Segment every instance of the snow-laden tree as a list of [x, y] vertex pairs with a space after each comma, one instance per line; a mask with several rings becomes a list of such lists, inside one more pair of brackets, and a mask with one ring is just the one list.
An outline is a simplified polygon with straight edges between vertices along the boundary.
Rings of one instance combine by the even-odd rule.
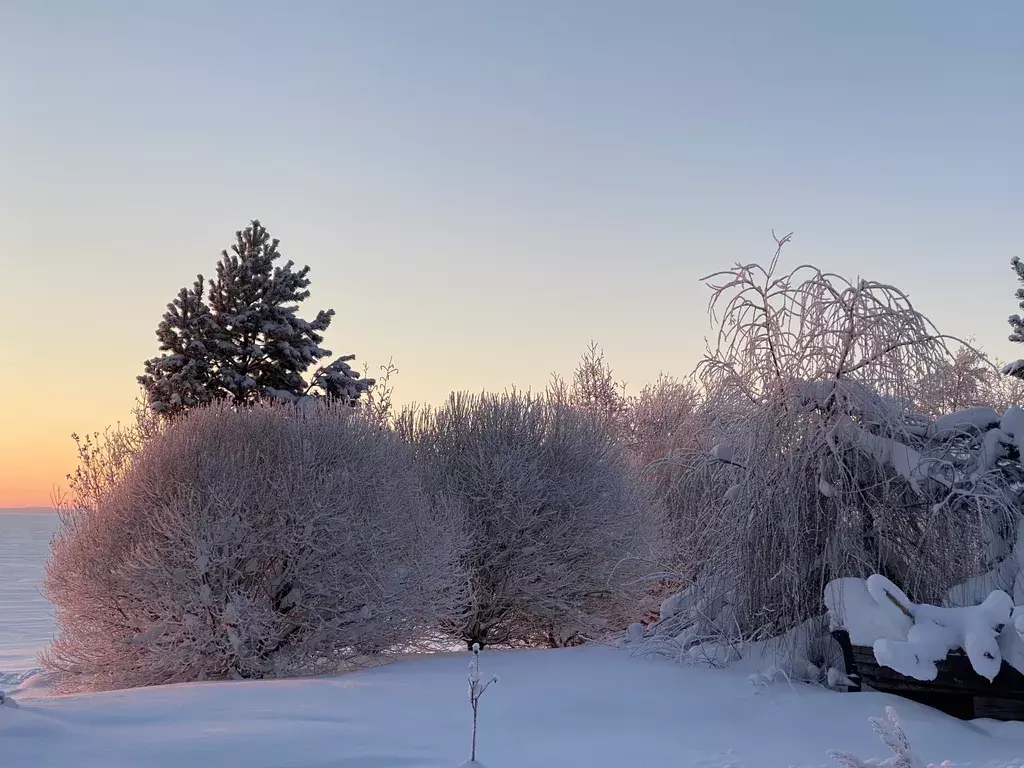
[[[668, 499], [677, 554], [674, 566], [687, 591], [685, 611], [673, 611], [663, 626], [686, 644], [715, 633], [732, 638], [782, 634], [822, 613], [822, 588], [831, 578], [883, 573], [923, 602], [945, 598], [948, 588], [1000, 565], [1015, 544], [1020, 471], [1018, 442], [1024, 438], [1022, 411], [971, 406], [934, 420], [914, 409], [923, 382], [946, 382], [961, 343], [939, 332], [897, 287], [868, 280], [850, 281], [805, 265], [785, 274], [778, 269], [778, 251], [769, 268], [745, 263], [706, 279], [712, 290], [710, 311], [718, 332], [696, 374], [705, 397], [692, 419], [696, 449], [666, 458], [661, 468], [674, 474], [674, 491]], [[957, 392], [958, 404], [973, 406], [970, 393]], [[932, 393], [943, 404], [955, 393]]]
[[241, 410], [222, 404], [192, 410], [145, 443], [117, 482], [101, 493], [92, 507], [66, 510], [52, 545], [45, 584], [60, 634], [42, 658], [61, 690], [102, 689], [210, 679], [251, 678], [333, 671], [374, 654], [403, 650], [435, 635], [438, 624], [465, 605], [465, 580], [460, 563], [462, 525], [429, 506], [408, 447], [392, 431], [385, 431], [346, 406], [319, 402], [308, 408], [264, 404]]
[[[1024, 264], [1019, 257], [1014, 256], [1011, 260], [1011, 266], [1020, 285], [1015, 292], [1015, 297], [1019, 303], [1019, 308], [1024, 310]], [[1017, 343], [1024, 343], [1024, 322], [1018, 313], [1008, 317], [1008, 322], [1011, 327], [1011, 333], [1008, 340]]]
[[332, 353], [320, 346], [335, 310], [320, 310], [311, 322], [298, 315], [299, 304], [309, 297], [309, 266], [295, 269], [292, 260], [279, 265], [279, 244], [256, 219], [248, 227], [236, 233], [236, 242], [229, 251], [223, 251], [204, 302], [202, 275], [190, 289], [184, 288], [169, 306], [157, 330], [161, 354], [144, 362], [144, 373], [139, 379], [153, 410], [167, 415], [223, 398], [238, 404], [248, 404], [267, 396], [290, 402], [312, 395], [319, 395], [354, 405], [374, 380], [364, 379], [348, 364], [355, 357], [349, 354], [316, 369], [308, 381], [304, 374]]
[[643, 585], [637, 583], [658, 532], [654, 510], [639, 483], [614, 428], [602, 417], [527, 394], [513, 392], [500, 395], [455, 395], [437, 409], [404, 413], [400, 426], [416, 447], [436, 507], [462, 510], [469, 537], [461, 560], [469, 575], [470, 594], [465, 613], [447, 622], [447, 630], [470, 644], [567, 644], [609, 629], [623, 629], [633, 615], [643, 614]]
[[156, 332], [163, 356], [144, 361], [144, 374], [138, 379], [155, 411], [171, 412], [210, 403], [215, 396], [216, 321], [203, 298], [204, 282], [199, 275], [191, 288], [182, 287], [177, 297], [169, 304]]
[[[1019, 308], [1024, 310], [1024, 264], [1018, 256], [1011, 258], [1011, 266], [1020, 284], [1015, 293]], [[1018, 312], [1008, 317], [1008, 322], [1011, 327], [1011, 332], [1008, 338], [1011, 342], [1024, 343], [1024, 320]], [[1005, 365], [1002, 370], [1003, 374], [1019, 379], [1024, 379], [1024, 360], [1016, 360]]]

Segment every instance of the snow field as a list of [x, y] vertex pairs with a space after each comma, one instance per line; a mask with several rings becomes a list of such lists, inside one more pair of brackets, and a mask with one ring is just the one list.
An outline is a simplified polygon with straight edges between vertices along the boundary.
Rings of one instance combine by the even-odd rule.
[[[628, 652], [602, 647], [540, 651], [483, 651], [480, 674], [502, 679], [481, 701], [478, 760], [489, 768], [640, 768], [645, 767], [744, 768], [836, 765], [825, 754], [834, 748], [864, 758], [889, 756], [867, 721], [894, 705], [912, 745], [926, 762], [990, 768], [1024, 765], [1024, 723], [961, 722], [911, 702], [876, 693], [843, 694], [784, 680], [764, 688], [752, 686], [747, 678], [759, 666], [747, 661], [719, 671], [631, 657]], [[92, 768], [206, 768], [453, 768], [469, 758], [471, 712], [467, 698], [467, 653], [443, 653], [399, 661], [389, 666], [334, 678], [178, 685], [44, 699], [23, 698], [20, 708], [0, 710], [0, 752], [5, 766]]]

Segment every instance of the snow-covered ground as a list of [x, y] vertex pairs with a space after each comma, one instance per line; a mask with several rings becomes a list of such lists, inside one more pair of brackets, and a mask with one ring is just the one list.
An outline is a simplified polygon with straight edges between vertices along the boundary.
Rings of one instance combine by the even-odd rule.
[[[784, 682], [756, 690], [748, 680], [749, 665], [720, 670], [682, 667], [666, 662], [632, 658], [627, 652], [599, 647], [551, 651], [483, 652], [483, 674], [500, 676], [481, 701], [479, 760], [491, 768], [687, 766], [697, 768], [831, 765], [825, 751], [838, 748], [867, 758], [888, 756], [868, 724], [868, 716], [883, 716], [887, 703], [896, 706], [913, 746], [929, 761], [984, 766], [1020, 765], [1024, 754], [1024, 724], [964, 723], [908, 701], [873, 693], [845, 694]], [[19, 709], [0, 709], [0, 754], [4, 765], [91, 768], [207, 766], [237, 768], [363, 768], [455, 766], [467, 758], [469, 731], [466, 673], [469, 654], [462, 652], [407, 659], [386, 667], [333, 678], [265, 682], [192, 684], [58, 698], [23, 699]]]

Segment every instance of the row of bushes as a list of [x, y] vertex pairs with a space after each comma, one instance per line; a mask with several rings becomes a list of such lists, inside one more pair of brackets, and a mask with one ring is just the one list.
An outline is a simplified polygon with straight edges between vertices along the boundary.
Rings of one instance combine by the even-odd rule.
[[453, 397], [441, 408], [413, 410], [391, 419], [387, 390], [356, 410], [322, 405], [201, 410], [167, 424], [147, 418], [137, 428], [79, 444], [82, 467], [73, 480], [74, 498], [54, 547], [47, 585], [62, 633], [45, 660], [64, 687], [105, 687], [228, 676], [250, 677], [328, 669], [394, 649], [456, 642], [568, 645], [651, 614], [645, 574], [681, 590], [644, 634], [655, 651], [680, 658], [709, 642], [736, 648], [751, 638], [803, 636], [823, 612], [822, 589], [833, 578], [882, 573], [919, 601], [941, 601], [976, 576], [1010, 590], [1020, 575], [1012, 560], [1022, 508], [1024, 421], [1020, 380], [1006, 378], [977, 350], [939, 333], [899, 290], [884, 283], [844, 280], [808, 266], [781, 274], [777, 253], [769, 268], [745, 264], [709, 278], [718, 338], [690, 381], [664, 378], [627, 398], [595, 346], [568, 383], [555, 379], [542, 398], [519, 394]]
[[111, 439], [87, 452], [74, 486], [81, 493], [66, 508], [52, 550], [45, 586], [61, 633], [43, 658], [63, 690], [114, 688], [195, 680], [307, 674], [360, 663], [378, 654], [449, 642], [566, 645], [628, 623], [644, 597], [641, 577], [660, 523], [613, 428], [606, 420], [549, 400], [515, 393], [492, 396], [454, 396], [441, 408], [406, 413], [391, 430], [350, 408], [317, 402], [305, 407], [263, 405], [245, 409], [203, 407], [132, 440]]

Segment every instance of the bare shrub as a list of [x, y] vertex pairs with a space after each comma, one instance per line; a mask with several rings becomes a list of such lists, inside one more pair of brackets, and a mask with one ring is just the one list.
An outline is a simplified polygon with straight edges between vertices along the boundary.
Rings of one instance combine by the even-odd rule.
[[593, 340], [583, 355], [573, 374], [573, 381], [568, 390], [569, 397], [568, 403], [578, 408], [612, 419], [620, 419], [627, 408], [625, 393], [625, 384], [616, 381], [611, 367], [606, 360], [603, 349]]
[[160, 418], [154, 414], [145, 402], [140, 400], [135, 403], [132, 423], [125, 425], [119, 424], [104, 431], [83, 435], [73, 434], [78, 461], [78, 466], [74, 472], [66, 475], [70, 488], [54, 497], [54, 504], [60, 510], [94, 510], [110, 491], [116, 487], [144, 445], [162, 432], [164, 424]]
[[968, 345], [954, 349], [950, 359], [940, 362], [918, 382], [914, 397], [915, 410], [928, 417], [935, 418], [963, 409], [976, 406], [988, 406], [1001, 413], [1011, 406], [1024, 402], [1024, 379], [1001, 375], [999, 361], [991, 361], [980, 351]]
[[544, 393], [548, 402], [565, 405], [605, 419], [616, 429], [639, 469], [683, 447], [692, 447], [692, 419], [694, 411], [701, 399], [698, 388], [692, 379], [682, 379], [661, 373], [655, 383], [645, 384], [636, 396], [628, 394], [626, 384], [617, 380], [604, 352], [595, 342], [591, 342], [574, 371], [571, 383], [554, 374]]
[[941, 599], [952, 585], [989, 568], [1004, 555], [1018, 510], [1001, 453], [988, 455], [980, 430], [943, 433], [913, 407], [926, 382], [936, 409], [968, 402], [981, 362], [963, 343], [938, 332], [897, 287], [865, 280], [849, 281], [806, 265], [784, 274], [777, 269], [778, 250], [769, 268], [745, 264], [707, 278], [712, 290], [710, 312], [717, 325], [717, 341], [696, 371], [704, 397], [692, 420], [693, 448], [671, 456], [658, 466], [673, 475], [673, 489], [667, 496], [679, 580], [698, 586], [700, 610], [707, 622], [732, 638], [781, 634], [822, 612], [822, 588], [831, 578], [882, 572], [923, 600]]
[[454, 395], [440, 408], [404, 414], [401, 425], [418, 450], [436, 505], [453, 505], [463, 510], [468, 530], [468, 544], [461, 558], [471, 580], [467, 613], [448, 622], [448, 630], [469, 644], [569, 644], [611, 627], [624, 628], [630, 616], [643, 611], [640, 586], [634, 580], [642, 571], [657, 529], [654, 511], [637, 481], [615, 431], [607, 420], [542, 398], [516, 392], [500, 395]]
[[701, 402], [699, 391], [692, 381], [661, 374], [655, 383], [645, 385], [637, 396], [630, 398], [627, 420], [628, 445], [639, 467], [645, 467], [654, 462], [681, 450], [691, 449], [695, 446], [694, 423], [694, 414]]
[[67, 512], [54, 540], [45, 584], [61, 634], [42, 658], [62, 690], [114, 688], [206, 679], [249, 678], [332, 670], [361, 656], [415, 643], [463, 601], [455, 521], [434, 516], [422, 492], [409, 452], [399, 439], [347, 407], [319, 404], [308, 408], [262, 406], [241, 410], [217, 406], [199, 409], [172, 423], [142, 447], [123, 476], [91, 508]]
[[470, 765], [476, 764], [479, 707], [480, 699], [489, 687], [498, 681], [497, 676], [492, 676], [485, 681], [482, 677], [480, 671], [480, 655], [481, 649], [479, 643], [474, 643], [471, 649], [472, 654], [470, 663], [468, 679], [468, 693], [472, 714], [471, 748]]
[[[392, 427], [396, 416], [393, 400], [394, 385], [392, 377], [397, 375], [399, 371], [392, 358], [387, 364], [379, 366], [381, 373], [374, 380], [375, 384], [365, 392], [359, 404], [359, 409], [363, 414], [381, 427]], [[364, 364], [364, 380], [370, 380], [368, 374], [369, 366]]]

